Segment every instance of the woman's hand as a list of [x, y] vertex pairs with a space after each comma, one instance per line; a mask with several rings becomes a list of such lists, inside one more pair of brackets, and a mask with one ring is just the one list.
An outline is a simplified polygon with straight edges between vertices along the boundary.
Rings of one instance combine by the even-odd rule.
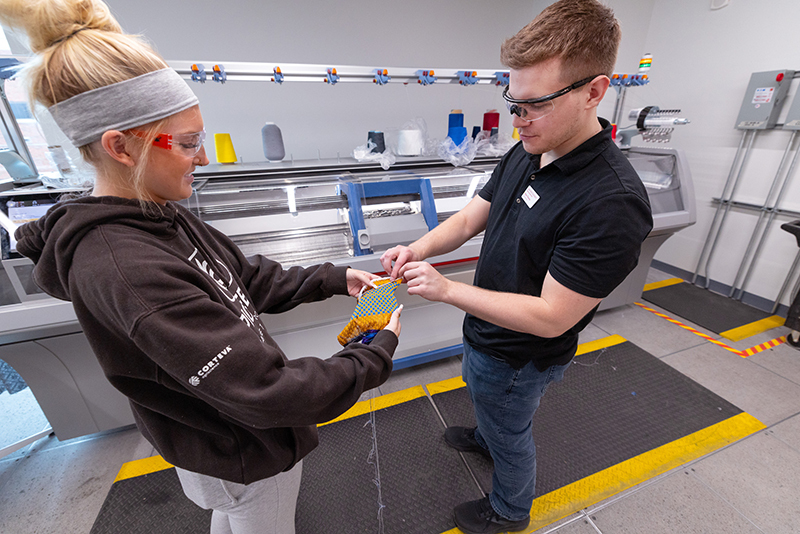
[[376, 287], [371, 280], [380, 278], [380, 276], [360, 270], [348, 268], [346, 272], [346, 277], [348, 290], [348, 294], [353, 297], [357, 298], [364, 287], [372, 288]]
[[399, 305], [392, 314], [390, 321], [384, 329], [390, 330], [395, 333], [395, 335], [399, 337], [401, 329], [400, 318], [401, 313], [404, 305]]

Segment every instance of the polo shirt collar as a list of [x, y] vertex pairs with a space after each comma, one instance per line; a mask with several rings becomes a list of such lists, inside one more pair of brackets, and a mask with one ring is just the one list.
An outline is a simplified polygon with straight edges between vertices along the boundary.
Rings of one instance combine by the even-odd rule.
[[[607, 120], [597, 117], [600, 124], [603, 129], [567, 154], [554, 161], [550, 164], [556, 167], [565, 175], [569, 175], [585, 167], [607, 147], [607, 143], [611, 142], [612, 127]], [[540, 159], [541, 155], [535, 155], [535, 160], [533, 156], [530, 161], [540, 164]]]

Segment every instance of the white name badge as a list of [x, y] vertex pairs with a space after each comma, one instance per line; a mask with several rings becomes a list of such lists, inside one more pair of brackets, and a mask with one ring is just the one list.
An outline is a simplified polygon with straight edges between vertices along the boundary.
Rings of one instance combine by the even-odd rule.
[[531, 186], [528, 186], [522, 196], [522, 198], [525, 202], [528, 207], [530, 208], [539, 200], [540, 196], [533, 190]]

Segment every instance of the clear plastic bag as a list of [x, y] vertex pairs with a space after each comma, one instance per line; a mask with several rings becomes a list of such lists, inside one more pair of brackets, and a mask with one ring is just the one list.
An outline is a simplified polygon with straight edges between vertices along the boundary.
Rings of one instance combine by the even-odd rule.
[[353, 151], [353, 157], [360, 162], [371, 161], [378, 162], [384, 170], [388, 170], [396, 161], [396, 157], [392, 151], [388, 149], [381, 153], [373, 153], [372, 150], [377, 146], [373, 141], [368, 141], [367, 144], [356, 147]]
[[477, 155], [491, 156], [495, 157], [504, 155], [517, 141], [507, 134], [501, 134], [491, 137], [488, 131], [481, 131], [474, 141], [469, 135], [457, 146], [450, 137], [443, 139], [428, 137], [426, 121], [422, 118], [418, 117], [404, 123], [400, 129], [390, 129], [385, 131], [386, 151], [381, 154], [370, 153], [375, 144], [369, 142], [353, 150], [353, 157], [359, 161], [378, 161], [385, 171], [396, 162], [397, 156], [418, 156], [437, 157], [457, 167], [465, 166], [471, 163]]
[[428, 138], [427, 133], [427, 126], [425, 121], [421, 116], [406, 122], [398, 129], [390, 129], [385, 132], [387, 149], [391, 150], [397, 157], [409, 157], [429, 155], [426, 148]]
[[518, 142], [510, 135], [503, 133], [499, 133], [493, 137], [490, 136], [488, 131], [483, 131], [476, 137], [477, 151], [478, 155], [495, 157], [502, 156]]
[[58, 172], [41, 172], [39, 178], [42, 184], [51, 189], [82, 188], [88, 189], [94, 186], [96, 174], [95, 168], [81, 159], [79, 159], [75, 162], [61, 146], [49, 146], [47, 155], [49, 162], [56, 168]]
[[478, 148], [478, 143], [474, 141], [468, 136], [457, 146], [450, 137], [445, 138], [442, 142], [438, 143], [437, 154], [443, 160], [457, 167], [469, 165], [476, 156]]

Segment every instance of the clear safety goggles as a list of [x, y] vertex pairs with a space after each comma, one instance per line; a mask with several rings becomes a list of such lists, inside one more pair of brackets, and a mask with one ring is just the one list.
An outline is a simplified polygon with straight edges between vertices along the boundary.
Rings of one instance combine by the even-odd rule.
[[511, 97], [508, 93], [509, 86], [506, 86], [502, 94], [510, 113], [516, 115], [523, 120], [529, 123], [540, 119], [551, 113], [554, 109], [554, 105], [553, 100], [592, 81], [600, 75], [594, 75], [574, 83], [569, 86], [548, 95], [533, 99], [518, 99]]
[[[173, 150], [183, 155], [190, 157], [194, 157], [200, 150], [203, 146], [206, 136], [206, 132], [204, 129], [199, 132], [180, 134], [158, 133], [153, 140], [153, 145], [168, 150]], [[148, 135], [144, 132], [139, 130], [131, 129], [130, 132], [134, 135], [143, 139], [147, 139]]]

